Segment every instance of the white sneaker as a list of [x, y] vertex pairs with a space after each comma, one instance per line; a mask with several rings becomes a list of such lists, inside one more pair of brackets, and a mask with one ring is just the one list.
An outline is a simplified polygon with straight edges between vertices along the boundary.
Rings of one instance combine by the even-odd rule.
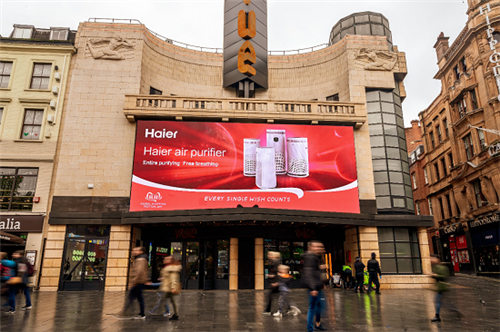
[[297, 315], [301, 314], [301, 310], [298, 307], [294, 306], [290, 306], [290, 311], [293, 316], [297, 316]]
[[283, 315], [282, 314], [280, 311], [278, 311], [274, 313], [273, 316], [274, 317], [278, 318], [282, 318]]

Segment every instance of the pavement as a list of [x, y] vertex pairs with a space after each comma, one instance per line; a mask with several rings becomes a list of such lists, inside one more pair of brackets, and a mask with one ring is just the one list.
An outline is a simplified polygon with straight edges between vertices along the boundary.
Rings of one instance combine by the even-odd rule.
[[[305, 289], [292, 290], [290, 298], [303, 312], [299, 316], [286, 316], [281, 319], [262, 315], [264, 309], [265, 291], [183, 291], [179, 300], [180, 320], [170, 321], [160, 315], [148, 315], [146, 320], [122, 320], [114, 316], [122, 307], [126, 297], [126, 292], [34, 292], [33, 297], [33, 308], [29, 311], [21, 311], [25, 299], [18, 295], [17, 310], [15, 314], [1, 313], [0, 331], [139, 331], [231, 331], [235, 332], [258, 331], [306, 331], [307, 298]], [[350, 290], [336, 289], [326, 289], [327, 306], [322, 322], [329, 331], [500, 331], [500, 285], [499, 281], [463, 276], [452, 277], [453, 288], [446, 294], [441, 313], [442, 323], [430, 323], [434, 313], [433, 299], [435, 294], [432, 290], [384, 290], [381, 295], [371, 294], [357, 294]], [[146, 301], [146, 311], [151, 310], [157, 299], [155, 291], [147, 291], [145, 295]], [[462, 313], [461, 319], [453, 310], [453, 305]]]

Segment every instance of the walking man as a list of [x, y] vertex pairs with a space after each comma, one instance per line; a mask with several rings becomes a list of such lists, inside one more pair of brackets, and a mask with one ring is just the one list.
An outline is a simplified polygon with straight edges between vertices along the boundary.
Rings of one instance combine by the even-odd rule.
[[364, 293], [363, 287], [364, 279], [364, 270], [365, 266], [361, 261], [360, 257], [358, 256], [355, 261], [354, 267], [355, 269], [356, 281], [356, 285], [354, 291], [357, 292], [359, 287], [359, 289], [360, 293]]
[[379, 275], [381, 279], [381, 271], [379, 263], [376, 259], [376, 255], [373, 251], [371, 255], [371, 260], [369, 260], [367, 264], [367, 268], [369, 275], [369, 281], [368, 292], [370, 292], [372, 283], [374, 283], [376, 287], [376, 294], [380, 294], [380, 284], [378, 278]]
[[17, 276], [21, 279], [21, 283], [18, 285], [18, 289], [24, 293], [25, 299], [25, 306], [22, 307], [23, 310], [29, 310], [32, 308], [31, 299], [31, 293], [30, 295], [31, 290], [29, 286], [29, 278], [33, 273], [33, 268], [28, 260], [24, 256], [24, 251], [20, 250], [14, 252], [12, 256], [14, 261], [16, 262], [17, 272]]
[[133, 318], [140, 319], [145, 319], [144, 298], [142, 293], [146, 283], [148, 282], [148, 265], [147, 258], [144, 247], [136, 247], [132, 249], [132, 257], [134, 257], [134, 260], [132, 264], [129, 284], [131, 288], [130, 288], [127, 301], [122, 314], [125, 315], [136, 297], [138, 301], [140, 306], [140, 314]]
[[280, 264], [280, 252], [268, 251], [268, 258], [270, 266], [269, 272], [267, 277], [269, 282], [270, 288], [267, 294], [267, 304], [264, 312], [262, 313], [265, 315], [271, 315], [272, 303], [272, 299], [274, 295], [279, 293], [278, 272], [278, 267]]
[[[441, 322], [440, 314], [440, 310], [442, 305], [442, 301], [444, 293], [448, 291], [448, 284], [446, 281], [449, 276], [449, 272], [448, 267], [442, 264], [440, 258], [436, 255], [431, 255], [432, 272], [432, 276], [436, 282], [435, 289], [436, 293], [435, 300], [435, 317], [430, 320], [433, 322]], [[453, 303], [448, 301], [448, 308], [456, 313], [459, 319], [463, 316]]]
[[303, 280], [305, 285], [308, 289], [309, 295], [309, 305], [307, 317], [307, 332], [313, 332], [315, 328], [317, 330], [327, 330], [320, 323], [323, 306], [325, 301], [322, 289], [323, 289], [323, 284], [321, 276], [321, 270], [327, 267], [321, 264], [321, 256], [324, 251], [324, 247], [322, 243], [318, 241], [311, 241], [308, 245], [308, 250], [304, 255]]

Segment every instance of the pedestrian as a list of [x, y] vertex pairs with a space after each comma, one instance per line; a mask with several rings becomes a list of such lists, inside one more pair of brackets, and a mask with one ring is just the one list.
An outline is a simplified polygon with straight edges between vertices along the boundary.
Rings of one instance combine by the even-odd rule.
[[[431, 255], [432, 272], [432, 276], [435, 280], [436, 284], [435, 285], [436, 296], [435, 297], [435, 317], [431, 318], [431, 322], [441, 322], [440, 314], [440, 310], [442, 305], [442, 300], [444, 295], [448, 290], [448, 283], [446, 282], [449, 276], [449, 271], [448, 267], [441, 263], [439, 256], [435, 255]], [[452, 302], [449, 303], [450, 310], [455, 312], [460, 319], [463, 315], [458, 310]]]
[[308, 251], [303, 256], [304, 265], [303, 266], [303, 280], [304, 284], [308, 289], [309, 304], [307, 318], [307, 331], [312, 332], [314, 329], [319, 330], [327, 330], [322, 325], [320, 321], [321, 319], [321, 314], [324, 306], [325, 300], [323, 293], [323, 281], [321, 277], [321, 270], [326, 268], [326, 266], [321, 264], [321, 256], [324, 252], [324, 247], [322, 243], [318, 241], [312, 241], [308, 243]]
[[132, 317], [138, 319], [144, 319], [147, 317], [145, 315], [143, 291], [146, 283], [148, 283], [148, 263], [147, 258], [144, 247], [136, 247], [132, 249], [132, 257], [134, 258], [131, 269], [130, 275], [130, 279], [129, 284], [130, 288], [127, 301], [122, 312], [123, 317], [127, 315], [128, 310], [132, 304], [135, 298], [137, 298], [140, 307], [140, 311], [139, 315]]
[[342, 276], [344, 287], [344, 289], [349, 288], [353, 288], [351, 287], [352, 283], [352, 270], [350, 266], [348, 265], [343, 265], [342, 270]]
[[24, 251], [20, 250], [14, 252], [12, 256], [14, 261], [16, 262], [16, 270], [17, 276], [20, 278], [20, 282], [17, 286], [17, 291], [23, 291], [25, 298], [25, 306], [22, 307], [23, 310], [29, 310], [32, 308], [31, 299], [31, 289], [29, 286], [29, 279], [33, 274], [33, 267], [29, 261], [24, 257]]
[[2, 296], [6, 298], [7, 301], [1, 306], [9, 307], [8, 313], [15, 313], [15, 303], [16, 289], [12, 286], [15, 286], [9, 280], [16, 277], [15, 270], [16, 264], [13, 260], [9, 260], [6, 252], [0, 252], [0, 260], [1, 268], [0, 266], [1, 274], [1, 292]]
[[369, 293], [372, 289], [372, 283], [374, 283], [376, 287], [376, 294], [380, 294], [380, 284], [378, 279], [379, 275], [381, 279], [381, 271], [379, 263], [376, 259], [376, 255], [373, 251], [371, 254], [371, 258], [367, 263], [367, 268], [369, 275], [368, 287], [368, 291]]
[[270, 288], [267, 294], [267, 302], [266, 307], [263, 313], [265, 315], [271, 315], [272, 303], [273, 296], [279, 293], [278, 272], [278, 267], [280, 264], [280, 253], [273, 251], [269, 251], [267, 257], [268, 255], [268, 262], [270, 266], [267, 276], [268, 281], [270, 286]]
[[355, 259], [354, 269], [355, 267], [356, 285], [354, 291], [357, 292], [359, 288], [360, 293], [364, 293], [363, 287], [364, 281], [364, 270], [365, 266], [362, 262], [359, 256]]
[[[176, 297], [180, 294], [181, 290], [181, 284], [180, 275], [182, 268], [178, 261], [174, 260], [172, 256], [168, 256], [164, 258], [164, 264], [165, 264], [160, 273], [161, 279], [160, 291], [165, 294], [163, 298], [165, 301], [170, 300], [171, 304], [173, 308], [173, 313], [169, 320], [179, 320], [178, 311], [178, 307], [176, 301]], [[168, 316], [169, 309], [166, 303], [166, 311], [164, 316]]]

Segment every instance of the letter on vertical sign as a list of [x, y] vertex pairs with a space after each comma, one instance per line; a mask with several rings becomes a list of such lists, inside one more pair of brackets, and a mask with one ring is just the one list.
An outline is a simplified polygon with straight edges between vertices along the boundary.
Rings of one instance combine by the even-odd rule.
[[254, 11], [246, 12], [244, 10], [240, 10], [238, 14], [238, 33], [241, 38], [248, 39], [254, 38], [256, 35], [256, 16]]
[[245, 75], [252, 76], [256, 74], [256, 70], [252, 66], [256, 61], [256, 55], [255, 50], [253, 46], [250, 41], [245, 41], [239, 50], [238, 55], [238, 70]]

